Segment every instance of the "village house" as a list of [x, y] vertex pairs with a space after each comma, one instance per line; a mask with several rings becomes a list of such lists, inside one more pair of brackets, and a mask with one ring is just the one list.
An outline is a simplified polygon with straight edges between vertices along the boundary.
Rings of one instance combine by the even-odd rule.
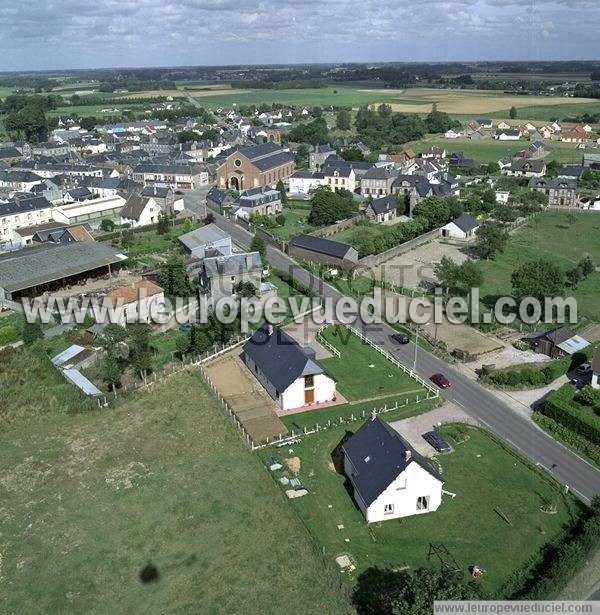
[[367, 523], [371, 523], [432, 512], [438, 509], [442, 502], [443, 477], [419, 453], [387, 423], [374, 414], [341, 447], [344, 465], [344, 473], [351, 483], [354, 499], [365, 518]]
[[182, 211], [184, 210], [184, 196], [182, 193], [176, 194], [172, 187], [149, 185], [142, 189], [141, 194], [142, 197], [152, 198], [160, 208], [163, 211], [169, 214]]
[[282, 211], [281, 193], [277, 190], [266, 188], [258, 187], [243, 192], [232, 204], [231, 209], [236, 216], [248, 219], [252, 216], [257, 215], [275, 215]]
[[236, 297], [236, 289], [240, 283], [251, 283], [256, 290], [257, 296], [261, 291], [262, 274], [263, 266], [259, 252], [237, 253], [223, 256], [205, 257], [202, 263], [199, 274], [199, 288], [200, 310], [202, 314], [210, 314], [215, 308], [220, 299], [225, 298]]
[[461, 216], [440, 228], [440, 237], [464, 240], [473, 238], [480, 224], [475, 218], [467, 214], [462, 214]]
[[121, 224], [128, 224], [132, 227], [144, 226], [154, 224], [158, 222], [158, 218], [161, 212], [161, 209], [152, 197], [143, 197], [136, 194], [130, 195], [122, 209], [120, 214]]
[[126, 199], [118, 195], [112, 197], [98, 198], [63, 205], [53, 208], [51, 213], [53, 220], [69, 225], [84, 223], [88, 223], [93, 230], [99, 227], [103, 219], [110, 219], [116, 221], [120, 221], [121, 211], [126, 203]]
[[548, 196], [548, 206], [554, 206], [576, 207], [579, 199], [579, 192], [577, 186], [577, 180], [572, 178], [556, 178], [532, 177], [529, 181], [528, 186], [531, 190], [543, 193]]
[[260, 187], [275, 186], [278, 181], [287, 181], [294, 171], [295, 166], [293, 154], [287, 149], [283, 149], [274, 143], [265, 143], [263, 144], [237, 148], [229, 154], [219, 166], [217, 170], [217, 186], [221, 189], [229, 189], [240, 191]]
[[325, 185], [326, 181], [323, 173], [316, 171], [313, 172], [305, 169], [297, 169], [289, 179], [289, 193], [293, 195], [306, 195], [320, 186]]
[[315, 171], [321, 171], [327, 159], [330, 155], [336, 154], [336, 151], [328, 145], [320, 146], [322, 145], [318, 145], [309, 149], [309, 169], [314, 172]]
[[368, 220], [378, 223], [393, 221], [398, 216], [398, 203], [395, 196], [388, 196], [375, 199], [366, 206], [365, 215]]
[[507, 175], [525, 177], [540, 177], [545, 175], [546, 171], [546, 163], [541, 159], [527, 159], [521, 158], [512, 160], [510, 167], [503, 170]]
[[574, 127], [566, 129], [562, 134], [561, 141], [569, 143], [582, 143], [586, 141], [588, 137], [588, 134], [582, 126], [579, 125]]
[[458, 138], [462, 136], [462, 132], [458, 129], [450, 128], [452, 129], [450, 129], [444, 133], [444, 137], [448, 139], [453, 139]]
[[243, 354], [244, 361], [248, 369], [257, 379], [282, 411], [286, 411], [330, 402], [336, 400], [336, 382], [316, 360], [314, 350], [308, 347], [303, 348], [295, 340], [282, 330], [265, 322], [244, 345]]
[[364, 174], [361, 179], [361, 194], [364, 196], [369, 196], [378, 197], [391, 194], [392, 189], [392, 185], [397, 175], [393, 173], [388, 169], [384, 167], [373, 167]]
[[521, 131], [517, 128], [516, 129], [508, 128], [503, 129], [498, 129], [495, 134], [494, 139], [503, 141], [510, 140], [519, 140], [522, 135]]
[[52, 219], [52, 211], [51, 204], [44, 196], [36, 196], [26, 197], [18, 195], [11, 200], [0, 204], [0, 243], [16, 241], [19, 243], [19, 239], [13, 234], [17, 229], [47, 222]]
[[329, 239], [304, 234], [293, 237], [288, 244], [289, 248], [289, 255], [295, 258], [304, 259], [309, 261], [343, 268], [350, 271], [358, 261], [358, 251], [351, 245]]
[[175, 190], [180, 189], [196, 189], [209, 184], [209, 177], [208, 173], [204, 167], [200, 165], [192, 163], [184, 164], [165, 164], [143, 163], [136, 166], [133, 170], [132, 179], [136, 182], [142, 183], [145, 187], [149, 185], [163, 187], [170, 187]]
[[110, 291], [104, 296], [105, 304], [113, 308], [118, 317], [114, 323], [124, 326], [129, 322], [140, 322], [147, 323], [151, 322], [151, 317], [163, 317], [166, 311], [165, 304], [164, 290], [160, 286], [149, 280], [143, 280], [128, 286], [120, 287]]
[[213, 223], [182, 235], [177, 238], [185, 253], [192, 258], [203, 258], [206, 256], [229, 256], [232, 252], [232, 243], [230, 235]]

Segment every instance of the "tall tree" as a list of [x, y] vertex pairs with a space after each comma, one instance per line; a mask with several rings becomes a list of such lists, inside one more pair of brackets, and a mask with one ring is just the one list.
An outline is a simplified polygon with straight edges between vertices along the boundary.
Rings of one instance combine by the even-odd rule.
[[509, 111], [509, 115], [510, 119], [513, 119], [517, 118], [517, 110], [515, 106], [512, 106]]
[[346, 109], [342, 109], [337, 110], [336, 117], [336, 127], [340, 130], [350, 130], [351, 126], [351, 116], [350, 112]]
[[331, 191], [328, 186], [323, 186], [316, 189], [311, 200], [311, 210], [308, 217], [308, 222], [313, 225], [324, 226], [332, 224], [339, 220], [347, 218], [354, 212], [353, 204], [341, 194]]
[[158, 284], [164, 289], [166, 294], [173, 297], [189, 297], [192, 292], [192, 287], [188, 275], [184, 261], [179, 255], [171, 255], [166, 262], [161, 264], [159, 268], [157, 279]]
[[562, 270], [551, 261], [544, 259], [532, 261], [524, 263], [515, 269], [511, 276], [512, 287], [517, 298], [522, 299], [525, 297], [534, 297], [543, 303], [544, 297], [555, 297], [560, 295], [564, 289], [565, 276]]
[[452, 289], [456, 287], [458, 280], [460, 267], [454, 260], [447, 256], [443, 256], [440, 261], [434, 267], [434, 273], [442, 288], [447, 294]]
[[26, 321], [24, 324], [22, 334], [23, 343], [26, 345], [31, 345], [39, 339], [43, 339], [43, 333], [42, 328], [40, 322], [36, 320], [36, 321], [30, 323]]
[[278, 191], [279, 191], [281, 197], [281, 201], [283, 205], [287, 204], [288, 203], [288, 199], [287, 192], [285, 188], [285, 186], [282, 180], [281, 179], [277, 182], [276, 189]]
[[263, 265], [266, 261], [267, 255], [267, 247], [263, 238], [259, 235], [255, 234], [252, 239], [250, 247], [250, 252], [258, 252], [263, 260]]
[[498, 223], [485, 223], [476, 230], [476, 249], [483, 259], [488, 259], [497, 253], [503, 251], [508, 240], [509, 236], [507, 231], [504, 226]]

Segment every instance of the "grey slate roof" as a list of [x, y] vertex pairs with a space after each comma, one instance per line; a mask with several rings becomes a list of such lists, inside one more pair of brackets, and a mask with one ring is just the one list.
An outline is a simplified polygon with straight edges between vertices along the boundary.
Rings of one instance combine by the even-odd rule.
[[244, 345], [244, 353], [254, 361], [266, 378], [280, 393], [284, 391], [300, 376], [321, 374], [325, 372], [324, 368], [313, 358], [306, 353], [293, 338], [277, 327], [273, 327], [272, 332], [269, 336], [269, 327], [268, 323], [264, 323]]
[[390, 196], [374, 199], [369, 206], [373, 211], [377, 215], [383, 214], [394, 210], [398, 208], [398, 204], [394, 196]]
[[[370, 506], [401, 473], [412, 463], [417, 463], [437, 479], [443, 482], [442, 476], [419, 454], [387, 423], [377, 416], [366, 421], [343, 445], [342, 449], [346, 457], [350, 460], [356, 471], [351, 480], [355, 489], [366, 506]], [[406, 459], [406, 451], [411, 452], [410, 459]]]
[[14, 198], [14, 199], [4, 203], [0, 203], [0, 216], [5, 215], [10, 215], [30, 212], [50, 208], [50, 203], [44, 196], [32, 196], [29, 198]]
[[528, 188], [545, 189], [568, 189], [575, 190], [577, 187], [577, 180], [574, 178], [567, 178], [563, 177], [561, 178], [531, 177], [528, 183]]
[[479, 222], [474, 218], [468, 214], [463, 214], [452, 221], [459, 228], [466, 233], [480, 226]]
[[[233, 254], [226, 256], [221, 256], [204, 259], [204, 272], [208, 278], [226, 275], [237, 275], [262, 268], [262, 261], [259, 252], [253, 252], [249, 253]], [[249, 266], [248, 267], [247, 255], [251, 257]]]
[[203, 227], [177, 237], [179, 241], [190, 250], [192, 250], [198, 247], [214, 243], [216, 241], [229, 237], [228, 233], [219, 228], [216, 224], [210, 224]]
[[121, 211], [121, 217], [126, 219], [139, 220], [139, 219], [149, 200], [149, 198], [140, 196], [133, 193], [127, 200]]
[[299, 235], [294, 237], [290, 240], [289, 244], [295, 247], [309, 250], [342, 259], [346, 257], [348, 251], [352, 249], [352, 246], [348, 244], [310, 235]]
[[126, 260], [127, 257], [118, 250], [105, 244], [92, 241], [83, 241], [66, 244], [48, 244], [36, 249], [27, 248], [8, 254], [0, 260], [0, 287], [9, 292], [16, 291], [57, 280]]

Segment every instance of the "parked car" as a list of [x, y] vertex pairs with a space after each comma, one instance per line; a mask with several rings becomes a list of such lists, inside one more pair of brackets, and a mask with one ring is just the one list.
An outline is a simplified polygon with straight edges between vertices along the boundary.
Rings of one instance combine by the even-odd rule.
[[391, 339], [398, 343], [399, 344], [407, 344], [411, 341], [410, 340], [409, 336], [403, 333], [398, 333], [391, 335]]
[[436, 431], [425, 432], [422, 437], [438, 452], [450, 452], [452, 449], [448, 442], [440, 435]]
[[575, 388], [579, 390], [585, 387], [587, 382], [583, 379], [579, 378], [575, 378], [570, 381], [570, 382]]
[[583, 375], [587, 374], [591, 369], [591, 364], [588, 362], [584, 362], [576, 368], [575, 372], [578, 374]]
[[449, 380], [443, 374], [439, 373], [431, 376], [430, 380], [440, 388], [445, 389], [450, 388], [451, 384]]

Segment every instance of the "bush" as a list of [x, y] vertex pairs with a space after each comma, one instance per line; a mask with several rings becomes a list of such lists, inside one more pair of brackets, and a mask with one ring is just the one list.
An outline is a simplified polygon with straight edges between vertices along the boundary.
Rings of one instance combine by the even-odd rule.
[[579, 403], [583, 405], [589, 406], [596, 407], [600, 406], [600, 391], [594, 389], [589, 385], [578, 392], [575, 396], [575, 400]]
[[582, 516], [576, 526], [559, 541], [548, 546], [541, 561], [534, 572], [533, 576], [520, 591], [514, 593], [511, 598], [534, 600], [546, 599], [554, 597], [563, 589], [574, 574], [583, 569], [590, 554], [597, 548], [600, 531], [600, 499], [596, 496], [592, 501], [591, 505]]
[[272, 272], [292, 288], [297, 291], [301, 294], [310, 297], [314, 297], [318, 296], [316, 292], [312, 289], [300, 282], [286, 271], [277, 269]]
[[600, 417], [590, 408], [579, 405], [574, 399], [575, 391], [571, 384], [566, 384], [546, 398], [542, 412], [549, 417], [595, 444], [600, 444]]
[[286, 221], [285, 215], [281, 213], [275, 217], [275, 220], [279, 226], [284, 226]]
[[517, 340], [512, 344], [515, 349], [522, 351], [526, 351], [530, 349], [530, 347], [528, 343], [522, 340]]
[[8, 344], [12, 343], [18, 340], [20, 336], [18, 329], [13, 326], [5, 326], [0, 328], [0, 346], [4, 346]]

